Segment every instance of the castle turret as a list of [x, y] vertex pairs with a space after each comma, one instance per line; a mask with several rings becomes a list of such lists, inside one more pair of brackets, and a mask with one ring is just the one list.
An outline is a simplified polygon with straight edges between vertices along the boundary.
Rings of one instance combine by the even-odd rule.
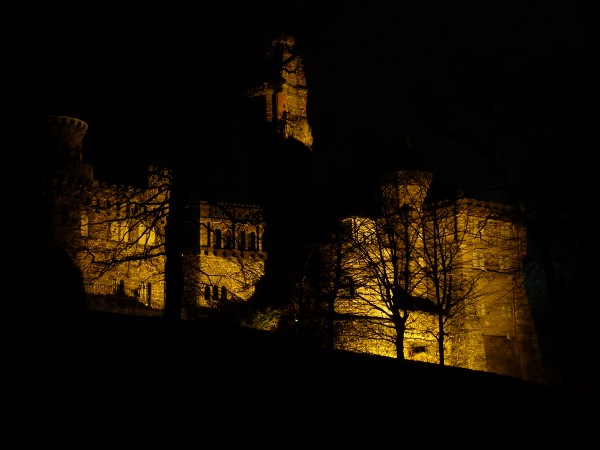
[[71, 185], [87, 185], [93, 181], [93, 171], [92, 167], [83, 162], [83, 139], [88, 129], [88, 124], [77, 118], [53, 115], [45, 115], [39, 119], [39, 141], [43, 146], [45, 153], [43, 159], [53, 163], [45, 168], [51, 170], [53, 174], [47, 173], [46, 176], [58, 181], [62, 184], [67, 183]]
[[433, 175], [431, 173], [419, 171], [397, 171], [384, 176], [381, 183], [381, 190], [383, 205], [386, 210], [395, 210], [405, 205], [414, 210], [420, 211], [424, 202], [433, 179]]
[[46, 142], [51, 146], [55, 156], [61, 159], [68, 158], [83, 161], [82, 148], [83, 138], [87, 132], [88, 124], [82, 120], [70, 117], [51, 115], [41, 116], [40, 123], [45, 132]]
[[272, 73], [268, 74], [269, 79], [264, 81], [262, 85], [248, 91], [248, 96], [258, 98], [264, 101], [264, 112], [266, 121], [276, 126], [283, 137], [296, 139], [308, 147], [312, 147], [313, 139], [307, 116], [307, 86], [304, 69], [301, 57], [294, 52], [295, 39], [287, 35], [279, 35], [271, 39], [266, 55], [273, 69]]
[[53, 115], [46, 115], [39, 118], [37, 140], [39, 159], [39, 168], [36, 177], [41, 201], [46, 212], [45, 220], [48, 232], [48, 244], [62, 248], [74, 245], [80, 233], [79, 227], [82, 201], [85, 188], [93, 183], [93, 168], [83, 161], [82, 143], [88, 127], [87, 123], [77, 118]]

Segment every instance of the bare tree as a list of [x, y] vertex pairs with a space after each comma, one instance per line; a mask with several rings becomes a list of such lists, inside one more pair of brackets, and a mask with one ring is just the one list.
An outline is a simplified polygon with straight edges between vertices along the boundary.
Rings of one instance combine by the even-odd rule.
[[[477, 176], [467, 174], [471, 185], [468, 189], [480, 198], [498, 198], [511, 206], [527, 233], [528, 245], [526, 261], [527, 286], [545, 359], [548, 364], [548, 373], [557, 370], [555, 383], [575, 389], [577, 372], [586, 358], [576, 357], [569, 347], [579, 351], [583, 347], [569, 342], [569, 337], [580, 333], [563, 333], [562, 318], [565, 307], [586, 295], [592, 266], [586, 238], [591, 232], [588, 221], [583, 219], [593, 177], [589, 166], [581, 165], [581, 158], [547, 158], [551, 154], [564, 154], [566, 147], [572, 157], [579, 148], [585, 148], [585, 137], [591, 128], [585, 125], [589, 119], [579, 105], [589, 102], [591, 98], [585, 88], [589, 83], [590, 73], [578, 73], [576, 79], [561, 67], [544, 60], [543, 70], [533, 76], [525, 75], [510, 83], [494, 82], [493, 74], [455, 92], [467, 93], [472, 102], [464, 103], [458, 98], [441, 105], [424, 102], [420, 106], [431, 109], [424, 112], [424, 124], [430, 137], [429, 145], [440, 150], [435, 156], [442, 167], [451, 167], [452, 177], [465, 177], [465, 170], [477, 171]], [[578, 183], [556, 183], [566, 172], [578, 174]], [[589, 324], [582, 329], [593, 329]]]
[[[98, 182], [85, 188], [81, 194], [79, 208], [75, 210], [79, 215], [72, 223], [70, 252], [74, 255], [84, 278], [87, 293], [101, 296], [118, 295], [132, 299], [149, 308], [162, 308], [166, 255], [166, 226], [170, 211], [170, 191], [172, 183], [170, 171], [151, 166], [148, 171], [148, 183], [143, 186], [131, 186], [100, 184]], [[126, 284], [124, 280], [136, 280], [136, 286]]]
[[347, 244], [349, 237], [347, 227], [338, 220], [324, 242], [318, 242], [305, 245], [305, 255], [301, 269], [293, 288], [289, 307], [291, 311], [290, 315], [294, 318], [296, 330], [305, 338], [316, 342], [321, 346], [330, 350], [335, 347], [336, 337], [336, 306], [338, 297], [347, 297], [352, 290], [352, 286], [348, 282], [348, 276], [343, 273], [342, 268], [345, 257], [344, 252], [350, 248]]
[[[523, 292], [522, 280], [523, 240], [508, 214], [509, 208], [459, 197], [436, 201], [430, 192], [431, 174], [417, 171], [400, 171], [384, 177], [381, 186], [381, 214], [373, 217], [355, 216], [344, 219], [346, 234], [338, 248], [332, 241], [326, 260], [331, 261], [323, 278], [329, 281], [330, 290], [320, 288], [333, 298], [336, 326], [335, 342], [338, 347], [350, 350], [457, 366], [488, 370], [487, 363], [497, 357], [486, 352], [485, 335], [507, 337], [514, 343], [517, 353], [520, 348], [517, 343], [524, 333], [516, 325], [528, 312], [517, 293]], [[521, 376], [520, 369], [505, 369], [514, 363], [499, 360], [499, 371]]]
[[[411, 185], [399, 185], [394, 179], [392, 183], [384, 182], [382, 192], [382, 215], [376, 218], [354, 217], [345, 220], [350, 232], [351, 239], [346, 243], [350, 248], [347, 252], [342, 271], [352, 282], [352, 294], [347, 302], [338, 309], [347, 315], [349, 323], [355, 324], [354, 331], [342, 339], [347, 341], [356, 338], [376, 343], [388, 342], [393, 349], [393, 356], [404, 360], [404, 340], [406, 331], [411, 322], [412, 311], [431, 310], [433, 305], [429, 301], [422, 299], [420, 291], [424, 276], [416, 262], [419, 243], [421, 236], [418, 218], [414, 212], [421, 208], [430, 181], [427, 174], [415, 173], [410, 175]], [[359, 336], [351, 336], [357, 332]]]
[[[434, 337], [438, 347], [437, 352], [440, 366], [446, 363], [446, 349], [449, 341], [462, 338], [470, 332], [481, 333], [477, 308], [483, 300], [492, 303], [499, 289], [494, 282], [495, 277], [491, 274], [501, 269], [499, 264], [495, 268], [488, 264], [484, 264], [484, 260], [490, 261], [489, 253], [499, 248], [492, 249], [490, 240], [484, 233], [487, 224], [492, 215], [487, 208], [478, 208], [469, 199], [457, 198], [428, 204], [421, 213], [419, 219], [422, 232], [422, 239], [418, 249], [418, 263], [423, 274], [426, 290], [424, 295], [433, 302], [434, 327], [426, 326], [424, 332]], [[515, 270], [517, 258], [514, 253], [503, 252], [500, 256], [502, 260], [502, 270], [508, 269], [505, 265], [506, 261], [516, 261], [510, 270]], [[464, 358], [472, 357], [468, 351], [463, 351]], [[461, 365], [461, 361], [454, 361], [452, 365]]]

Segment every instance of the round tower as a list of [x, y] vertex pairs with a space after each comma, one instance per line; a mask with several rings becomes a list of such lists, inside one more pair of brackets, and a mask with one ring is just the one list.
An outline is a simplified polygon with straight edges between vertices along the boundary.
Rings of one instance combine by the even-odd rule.
[[84, 201], [85, 189], [93, 183], [93, 168], [83, 161], [82, 142], [88, 128], [88, 123], [76, 118], [56, 115], [45, 115], [40, 117], [37, 126], [37, 136], [35, 142], [35, 149], [37, 172], [34, 181], [38, 191], [35, 197], [45, 212], [45, 226], [48, 232], [47, 243], [55, 247], [64, 248], [75, 245], [80, 234], [81, 207]]
[[53, 173], [46, 173], [46, 178], [58, 181], [62, 184], [66, 183], [77, 186], [86, 185], [93, 181], [93, 171], [90, 165], [83, 162], [83, 139], [88, 129], [88, 124], [82, 120], [72, 117], [53, 115], [44, 115], [39, 120], [39, 129], [38, 143], [42, 148], [38, 150], [43, 152], [42, 158], [45, 162], [45, 168]]
[[53, 157], [61, 159], [76, 159], [83, 162], [82, 146], [83, 140], [88, 128], [88, 124], [82, 120], [70, 117], [51, 115], [45, 115], [40, 118], [41, 131], [43, 135], [42, 137], [53, 153]]

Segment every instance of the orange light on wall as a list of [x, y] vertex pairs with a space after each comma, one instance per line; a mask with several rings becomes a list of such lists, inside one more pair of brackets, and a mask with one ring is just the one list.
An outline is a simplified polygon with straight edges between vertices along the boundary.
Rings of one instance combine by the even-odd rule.
[[280, 92], [276, 94], [276, 103], [277, 117], [279, 121], [283, 118], [283, 114], [286, 108], [286, 95], [284, 92]]

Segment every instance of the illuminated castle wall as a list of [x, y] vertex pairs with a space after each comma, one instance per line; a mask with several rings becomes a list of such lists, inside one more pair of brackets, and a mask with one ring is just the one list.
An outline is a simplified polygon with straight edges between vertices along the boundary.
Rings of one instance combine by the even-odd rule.
[[[165, 227], [169, 211], [169, 172], [150, 166], [146, 185], [141, 187], [108, 185], [94, 179], [92, 168], [83, 161], [82, 141], [88, 126], [82, 120], [60, 116], [44, 116], [40, 122], [43, 138], [49, 145], [49, 165], [44, 187], [51, 223], [51, 245], [67, 248], [83, 275], [86, 292], [91, 296], [124, 296], [156, 310], [164, 309]], [[422, 235], [435, 212], [451, 218], [455, 232], [463, 236], [451, 273], [453, 277], [475, 280], [476, 301], [466, 303], [467, 311], [447, 329], [453, 338], [447, 341], [446, 365], [505, 374], [531, 380], [538, 380], [539, 348], [524, 288], [522, 265], [526, 243], [525, 231], [513, 218], [509, 207], [462, 198], [438, 202], [426, 202], [433, 175], [421, 172], [396, 172], [382, 182], [382, 196], [387, 202], [410, 206], [417, 222], [423, 218]], [[184, 251], [185, 305], [210, 307], [226, 301], [250, 299], [265, 270], [266, 252], [262, 242], [266, 226], [260, 205], [210, 203], [201, 201], [186, 207], [186, 247]], [[335, 304], [336, 348], [390, 356], [396, 355], [386, 329], [371, 325], [386, 318], [385, 305], [380, 304], [372, 283], [359, 283], [365, 267], [350, 250], [345, 255], [342, 266], [346, 284], [337, 296]], [[306, 113], [307, 93], [305, 76], [300, 58], [292, 57], [294, 39], [281, 36], [272, 42], [284, 64], [275, 78], [247, 93], [260, 102], [266, 121], [275, 125], [282, 136], [301, 142], [309, 149], [313, 144]], [[436, 317], [429, 311], [417, 310], [412, 313], [405, 337], [404, 357], [437, 364], [439, 356], [436, 342], [428, 331], [436, 329]], [[369, 234], [377, 227], [381, 217], [348, 217], [342, 221]], [[431, 283], [415, 281], [411, 287], [413, 297], [433, 298]], [[412, 267], [415, 275], [424, 268], [417, 257]]]
[[186, 285], [188, 297], [193, 299], [195, 306], [211, 307], [223, 302], [235, 300], [248, 300], [254, 293], [256, 284], [264, 274], [266, 256], [263, 237], [265, 230], [265, 224], [260, 206], [251, 204], [211, 203], [202, 201], [199, 205], [188, 206], [188, 225], [195, 245], [188, 247], [185, 257]]
[[[424, 201], [433, 177], [429, 173], [409, 171], [391, 173], [382, 183], [383, 212], [379, 217], [350, 217], [343, 220], [349, 232], [345, 241], [341, 268], [344, 279], [343, 288], [336, 301], [336, 344], [339, 349], [396, 357], [395, 332], [390, 330], [393, 317], [394, 288], [399, 285], [414, 299], [425, 299], [412, 305], [404, 336], [404, 358], [439, 364], [440, 356], [438, 342], [440, 318], [445, 321], [445, 365], [504, 374], [534, 381], [543, 381], [538, 340], [524, 286], [523, 262], [526, 246], [526, 233], [507, 206], [459, 197], [451, 200]], [[451, 314], [436, 314], [435, 298], [454, 305]], [[410, 274], [397, 283], [393, 277], [401, 277], [405, 259], [410, 261]], [[430, 276], [433, 266], [438, 268], [438, 275]], [[395, 228], [390, 231], [390, 220]]]
[[[163, 310], [165, 302], [165, 229], [169, 214], [170, 172], [151, 166], [148, 170], [147, 183], [143, 186], [109, 185], [93, 178], [93, 168], [83, 161], [83, 139], [89, 125], [79, 119], [61, 116], [43, 116], [40, 121], [38, 143], [46, 147], [51, 163], [40, 176], [48, 212], [49, 246], [65, 249], [82, 273], [84, 288], [90, 299], [100, 296], [127, 299], [152, 309]], [[264, 274], [265, 252], [261, 245], [265, 226], [259, 206], [200, 202], [187, 208], [186, 275], [188, 302], [198, 306], [214, 306], [218, 300], [246, 300], [253, 294], [255, 282]]]

